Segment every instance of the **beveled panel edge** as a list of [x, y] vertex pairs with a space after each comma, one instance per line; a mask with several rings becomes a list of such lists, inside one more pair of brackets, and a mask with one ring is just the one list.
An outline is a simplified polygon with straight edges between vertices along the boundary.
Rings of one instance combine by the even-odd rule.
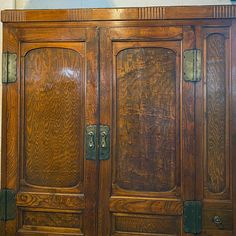
[[232, 18], [236, 18], [236, 5], [205, 5], [203, 6], [184, 6], [154, 7], [141, 7], [119, 8], [100, 8], [70, 9], [66, 9], [28, 10], [5, 10], [1, 12], [1, 22], [35, 22], [50, 21], [54, 22], [61, 21], [94, 21], [117, 20], [142, 20], [187, 19], [213, 19]]

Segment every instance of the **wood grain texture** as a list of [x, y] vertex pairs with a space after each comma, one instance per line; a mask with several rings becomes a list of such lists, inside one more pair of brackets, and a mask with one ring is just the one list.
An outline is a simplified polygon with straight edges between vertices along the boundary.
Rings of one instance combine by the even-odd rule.
[[236, 16], [236, 9], [235, 7], [231, 5], [219, 6], [215, 5], [217, 6], [214, 6], [213, 11], [213, 17], [216, 18], [232, 18]]
[[53, 22], [74, 21], [94, 21], [117, 20], [138, 20], [157, 19], [161, 20], [172, 19], [209, 19], [236, 18], [236, 6], [232, 5], [220, 5], [216, 6], [212, 5], [213, 6], [185, 6], [163, 7], [147, 7], [119, 8], [101, 9], [97, 8], [89, 9], [63, 9], [57, 10], [53, 9], [43, 10], [38, 10], [36, 15], [34, 10], [6, 10], [2, 12], [1, 17], [2, 22], [24, 22], [49, 21]]
[[146, 7], [142, 8], [138, 8], [138, 11], [139, 19], [165, 19], [165, 12], [166, 8], [164, 7]]
[[[4, 25], [4, 51], [18, 53], [18, 81], [4, 86], [3, 137], [3, 178], [2, 187], [12, 188], [19, 192], [17, 198], [17, 220], [1, 223], [3, 236], [81, 235], [146, 236], [190, 236], [182, 231], [183, 200], [203, 200], [204, 214], [202, 236], [234, 236], [236, 223], [235, 210], [235, 185], [235, 173], [229, 168], [235, 169], [235, 105], [235, 29], [236, 22], [232, 23], [231, 18], [235, 18], [235, 6], [161, 7], [122, 9], [92, 9], [21, 11], [5, 11], [2, 16], [5, 22], [15, 22]], [[42, 181], [40, 186], [35, 176], [31, 184], [21, 178], [25, 175], [21, 161], [25, 156], [21, 154], [25, 147], [21, 142], [23, 130], [27, 131], [22, 124], [27, 113], [27, 108], [24, 115], [24, 103], [29, 97], [24, 89], [24, 77], [27, 67], [45, 79], [42, 93], [50, 94], [57, 83], [54, 79], [71, 80], [66, 77], [55, 76], [57, 69], [70, 64], [85, 67], [84, 77], [79, 85], [81, 92], [73, 93], [77, 83], [71, 87], [61, 86], [60, 95], [54, 95], [55, 100], [47, 114], [54, 111], [57, 106], [57, 99], [61, 102], [65, 96], [64, 89], [72, 92], [72, 101], [85, 96], [77, 115], [84, 118], [72, 127], [101, 123], [109, 125], [111, 132], [111, 159], [99, 162], [83, 160], [82, 166], [78, 161], [83, 158], [83, 130], [80, 135], [71, 132], [72, 143], [76, 143], [75, 138], [79, 138], [77, 149], [77, 161], [73, 161], [79, 169], [68, 174], [70, 181], [58, 171], [58, 180]], [[164, 157], [163, 164], [168, 170], [174, 170], [175, 174], [161, 177], [168, 182], [164, 187], [151, 180], [161, 173], [155, 173], [153, 165], [149, 164], [150, 158], [145, 158], [140, 162], [134, 163], [134, 167], [146, 182], [138, 185], [123, 181], [133, 189], [127, 191], [112, 183], [117, 178], [113, 175], [117, 166], [112, 165], [118, 160], [115, 154], [117, 137], [116, 130], [116, 108], [117, 95], [133, 97], [139, 101], [146, 101], [141, 105], [143, 127], [148, 127], [145, 118], [151, 125], [153, 112], [156, 102], [167, 107], [166, 100], [159, 102], [159, 97], [149, 91], [161, 91], [164, 98], [170, 87], [175, 88], [175, 112], [172, 117], [175, 121], [176, 145], [174, 165]], [[206, 40], [213, 36], [211, 44], [216, 65], [211, 75], [218, 74], [217, 83], [222, 91], [221, 80], [225, 79], [225, 105], [219, 104], [225, 107], [225, 131], [225, 169], [226, 191], [213, 193], [208, 190], [206, 175], [203, 150], [205, 138], [203, 129], [205, 116], [204, 94], [205, 78], [197, 84], [185, 83], [182, 79], [182, 55], [184, 50], [202, 47], [203, 59], [207, 58]], [[136, 93], [132, 82], [127, 93], [119, 94], [118, 89], [116, 56], [119, 51], [130, 51], [135, 55], [134, 61], [132, 56], [127, 67], [130, 71], [121, 87], [137, 78], [140, 83], [140, 93]], [[161, 90], [163, 84], [152, 80], [163, 74], [169, 74], [168, 68], [175, 63], [175, 81], [166, 89]], [[157, 146], [153, 144], [152, 135], [148, 136], [145, 129], [140, 133], [146, 137], [136, 147], [140, 152], [133, 148], [129, 153], [141, 156], [146, 152], [147, 142], [155, 150]], [[23, 58], [29, 56], [28, 51], [46, 47], [48, 53], [39, 53], [43, 59], [30, 68], [31, 60], [26, 66]], [[211, 223], [211, 217], [217, 213], [227, 221], [226, 230], [217, 230]], [[176, 53], [171, 64], [163, 64], [168, 51], [161, 53], [146, 52], [153, 48], [168, 49]], [[231, 40], [232, 38], [232, 65], [233, 84], [230, 88], [230, 63]], [[29, 80], [34, 80], [34, 97], [38, 90], [38, 80], [28, 75]], [[158, 115], [162, 116], [162, 120], [166, 120], [165, 109], [159, 110], [155, 120], [159, 120]], [[166, 130], [162, 125], [159, 129], [165, 130], [158, 138], [154, 131], [154, 139], [163, 140]], [[24, 226], [20, 225], [22, 208], [26, 212]], [[75, 109], [65, 98], [66, 109], [62, 112]], [[225, 77], [221, 73], [223, 63], [216, 62], [225, 59]], [[225, 54], [217, 57], [222, 47], [224, 36]], [[130, 166], [124, 166], [124, 176], [129, 176]], [[34, 122], [32, 130], [42, 131], [38, 126], [38, 122]], [[140, 139], [139, 135], [134, 135], [130, 131], [129, 136], [136, 140]], [[69, 169], [71, 165], [64, 161], [63, 168]], [[79, 225], [79, 213], [83, 219], [83, 226]], [[150, 152], [151, 160], [155, 162], [155, 153]], [[66, 157], [74, 159], [73, 151]], [[32, 103], [31, 108], [37, 109], [37, 103]], [[231, 152], [232, 164], [226, 151]], [[59, 138], [52, 133], [50, 139]], [[51, 61], [44, 60], [50, 54]], [[49, 53], [52, 48], [56, 57]], [[54, 131], [59, 127], [50, 125]], [[142, 184], [147, 191], [142, 193]], [[145, 65], [145, 58], [151, 58]], [[44, 180], [50, 176], [41, 175]], [[129, 119], [123, 118], [124, 122], [128, 123]], [[146, 168], [152, 171], [141, 172]], [[173, 185], [178, 186], [169, 192]], [[230, 108], [231, 93], [233, 100]], [[171, 92], [168, 100], [173, 99]], [[81, 181], [81, 187], [75, 185]], [[213, 93], [218, 93], [214, 86]], [[43, 103], [48, 105], [48, 98]], [[42, 127], [50, 121], [43, 122]], [[41, 166], [33, 168], [37, 171]], [[42, 117], [38, 116], [39, 124]], [[145, 52], [135, 52], [141, 49]], [[126, 63], [120, 59], [120, 64]], [[43, 73], [38, 71], [43, 67]], [[31, 157], [33, 162], [38, 160]], [[132, 112], [131, 117], [137, 114]], [[157, 148], [163, 151], [164, 147]], [[140, 129], [135, 129], [136, 134]], [[100, 54], [98, 48], [100, 42]]]
[[[1, 181], [3, 180], [4, 186], [6, 188], [16, 190], [18, 183], [18, 165], [19, 145], [18, 147], [19, 142], [18, 129], [19, 121], [18, 117], [20, 113], [20, 109], [18, 105], [20, 100], [19, 95], [19, 88], [20, 84], [18, 79], [17, 82], [9, 86], [7, 84], [4, 90], [7, 92], [2, 94], [5, 95], [5, 109], [3, 108], [3, 117], [5, 111], [5, 117], [2, 118], [3, 127], [5, 127], [3, 138], [2, 160], [5, 160], [1, 164], [7, 163], [4, 167], [5, 171], [5, 176], [2, 176]], [[17, 37], [16, 32], [9, 30], [9, 28], [5, 28], [8, 36], [5, 39], [6, 42], [4, 50], [13, 53], [17, 53], [19, 49], [19, 45]], [[17, 219], [5, 222], [5, 236], [15, 236]], [[20, 78], [20, 62], [21, 61], [17, 60], [17, 78]], [[3, 139], [5, 135], [5, 140]]]
[[175, 179], [176, 143], [176, 84], [175, 77], [176, 55], [172, 50], [163, 48], [136, 48], [121, 51], [117, 56], [117, 143], [116, 164], [117, 168], [116, 179], [116, 183], [120, 188], [137, 191], [164, 192], [172, 190], [176, 185]]
[[84, 236], [84, 232], [83, 234], [80, 229], [70, 228], [59, 228], [55, 227], [39, 226], [24, 226], [24, 228], [18, 230], [17, 232], [17, 236], [19, 235], [20, 236], [56, 236], [60, 235], [61, 236], [69, 236], [67, 235], [74, 236]]
[[[213, 210], [203, 210], [203, 229], [206, 230], [217, 230], [232, 231], [233, 227], [233, 215], [231, 210], [215, 209]], [[222, 229], [219, 229], [217, 225], [215, 224], [214, 223], [213, 218], [216, 216], [220, 216], [222, 221]]]
[[[198, 199], [202, 199], [203, 203], [203, 230], [202, 235], [216, 236], [229, 235], [233, 235], [233, 228], [234, 211], [232, 211], [232, 184], [234, 181], [232, 178], [232, 164], [230, 156], [230, 136], [231, 130], [230, 115], [233, 104], [231, 104], [231, 74], [230, 70], [231, 60], [230, 53], [231, 55], [231, 29], [228, 27], [220, 27], [203, 27], [200, 40], [202, 44], [204, 55], [204, 75], [203, 80], [199, 85], [197, 92], [198, 97], [196, 101], [201, 108], [197, 116], [200, 121], [201, 126], [197, 126], [198, 137], [202, 139], [197, 139], [199, 150], [199, 162], [202, 167], [199, 175], [195, 181], [201, 184], [197, 185], [198, 191]], [[213, 222], [213, 216], [219, 216], [223, 222], [223, 226], [219, 227]]]
[[[152, 233], [112, 231], [112, 225], [111, 213], [144, 214], [155, 216], [160, 215], [164, 218], [172, 215], [181, 219], [183, 214], [182, 199], [194, 195], [192, 177], [194, 173], [193, 165], [189, 165], [195, 156], [189, 156], [192, 152], [194, 141], [191, 136], [194, 132], [194, 117], [194, 98], [187, 102], [189, 97], [194, 95], [191, 89], [185, 104], [185, 114], [181, 117], [182, 111], [181, 96], [182, 90], [181, 85], [181, 60], [183, 40], [185, 49], [190, 48], [195, 39], [191, 27], [186, 28], [192, 32], [185, 40], [183, 33], [183, 28], [161, 27], [127, 27], [121, 28], [117, 27], [102, 30], [101, 59], [101, 114], [102, 123], [107, 123], [111, 126], [112, 144], [111, 159], [100, 163], [100, 175], [99, 222], [108, 222], [108, 226], [99, 225], [99, 235], [152, 235]], [[156, 176], [163, 174], [163, 170], [157, 170], [154, 166], [159, 157], [155, 152], [164, 150], [174, 153], [173, 167], [174, 171], [174, 188], [166, 191], [158, 191], [162, 186], [154, 183]], [[133, 177], [132, 181], [137, 181], [128, 189], [122, 188], [118, 183], [118, 170], [121, 162], [120, 155], [121, 151], [127, 155], [121, 160], [127, 163], [123, 167], [123, 172], [127, 180], [123, 181], [127, 185], [132, 183], [129, 178], [135, 173], [139, 178]], [[168, 129], [161, 125], [169, 118], [172, 125], [170, 129], [170, 135], [173, 139], [162, 147], [157, 141], [168, 140]], [[181, 139], [187, 140], [184, 147], [186, 168], [183, 170], [187, 172], [186, 176], [182, 171], [184, 165], [180, 162], [184, 160], [180, 149]], [[154, 233], [154, 235], [179, 235], [164, 233]], [[183, 135], [183, 122], [188, 125]], [[170, 158], [170, 154], [162, 158], [160, 162]], [[193, 84], [185, 87], [187, 93]], [[170, 175], [161, 177], [172, 180]], [[155, 190], [145, 192], [145, 188]], [[182, 184], [185, 180], [185, 193]], [[180, 235], [187, 236], [182, 231]], [[167, 161], [166, 168], [171, 161]], [[138, 189], [139, 182], [141, 178], [141, 184]], [[109, 79], [112, 73], [113, 80]], [[119, 122], [121, 116], [123, 122]], [[121, 150], [119, 145], [123, 145]], [[148, 182], [143, 184], [144, 180]]]
[[206, 166], [207, 170], [206, 174], [207, 182], [207, 187], [210, 192], [215, 193], [220, 193], [225, 191], [226, 185], [226, 173], [226, 129], [226, 63], [225, 40], [223, 35], [217, 34], [213, 34], [207, 37], [206, 44], [207, 44], [206, 59], [206, 80], [207, 84], [206, 97], [206, 113], [207, 117], [206, 132], [206, 146], [207, 162]]
[[119, 197], [113, 197], [111, 198], [110, 199], [110, 211], [113, 212], [122, 212], [143, 213], [163, 215], [182, 215], [183, 211], [182, 201], [161, 200], [153, 198], [139, 198], [135, 197], [131, 198]]
[[81, 229], [81, 228], [83, 224], [81, 212], [77, 214], [75, 213], [64, 213], [56, 212], [54, 213], [50, 212], [24, 211], [22, 217], [23, 221], [22, 223], [24, 228], [24, 225], [33, 226], [44, 226], [55, 227], [74, 228]]
[[52, 193], [54, 194], [31, 193], [25, 192], [21, 192], [17, 194], [17, 205], [23, 207], [32, 207], [43, 208], [64, 209], [84, 209], [85, 207], [85, 200], [83, 195], [58, 194]]
[[230, 143], [231, 147], [230, 151], [230, 155], [232, 162], [231, 168], [232, 172], [232, 180], [233, 178], [232, 185], [232, 199], [233, 205], [232, 203], [233, 217], [233, 233], [235, 236], [236, 232], [236, 219], [235, 215], [236, 209], [236, 180], [235, 182], [236, 176], [236, 170], [235, 172], [236, 166], [236, 160], [235, 156], [236, 150], [236, 106], [233, 106], [233, 104], [236, 104], [236, 22], [235, 19], [232, 23], [231, 33], [232, 41], [232, 47], [229, 49], [232, 51], [231, 66], [230, 70], [231, 76], [231, 108], [230, 121], [231, 119], [230, 126], [230, 131], [231, 129], [230, 136]]
[[82, 168], [83, 164], [83, 155], [82, 151], [83, 143], [83, 121], [82, 98], [83, 62], [80, 54], [75, 51], [69, 49], [55, 48], [42, 48], [32, 50], [25, 56], [25, 162], [24, 167], [25, 181], [31, 185], [53, 187], [72, 187], [81, 184], [83, 172]]
[[171, 234], [176, 235], [180, 233], [180, 221], [178, 217], [174, 216], [166, 216], [146, 215], [128, 214], [116, 213], [112, 215], [113, 219], [113, 232], [121, 232], [130, 233], [132, 236], [132, 233], [136, 233], [148, 235], [158, 235], [160, 234], [165, 235], [169, 235]]

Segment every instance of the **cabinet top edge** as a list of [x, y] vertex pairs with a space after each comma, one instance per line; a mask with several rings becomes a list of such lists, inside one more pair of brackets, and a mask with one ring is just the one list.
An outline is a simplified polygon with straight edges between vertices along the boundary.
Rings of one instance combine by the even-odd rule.
[[10, 22], [63, 22], [82, 21], [101, 21], [122, 20], [126, 21], [131, 20], [169, 20], [192, 19], [219, 19], [236, 18], [236, 5], [204, 5], [200, 6], [171, 6], [141, 7], [119, 8], [92, 8], [70, 9], [56, 9], [34, 10], [5, 10], [1, 11], [1, 21], [5, 23]]

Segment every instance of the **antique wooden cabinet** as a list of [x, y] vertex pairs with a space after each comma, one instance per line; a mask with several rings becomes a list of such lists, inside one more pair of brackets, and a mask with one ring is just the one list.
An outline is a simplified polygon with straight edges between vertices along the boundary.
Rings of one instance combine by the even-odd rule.
[[124, 236], [172, 236], [176, 235], [229, 236], [236, 235], [236, 20], [236, 6], [222, 6], [176, 7], [159, 7], [112, 9], [38, 10], [3, 11], [1, 17], [4, 24], [3, 61], [3, 101], [1, 187], [0, 202], [1, 236], [47, 235]]

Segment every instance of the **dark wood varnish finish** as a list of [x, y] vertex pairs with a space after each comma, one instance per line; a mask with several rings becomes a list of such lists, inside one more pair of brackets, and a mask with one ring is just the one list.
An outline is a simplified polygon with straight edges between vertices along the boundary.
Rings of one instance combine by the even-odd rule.
[[[109, 9], [33, 10], [3, 11], [1, 16], [4, 23], [4, 36], [3, 51], [17, 53], [17, 83], [3, 84], [3, 118], [1, 187], [16, 190], [17, 214], [16, 219], [0, 223], [1, 236], [51, 235], [96, 236], [192, 236], [183, 231], [183, 206], [185, 201], [198, 200], [203, 204], [202, 236], [232, 236], [236, 234], [236, 164], [235, 160], [236, 114], [235, 106], [236, 98], [236, 41], [236, 6], [156, 7]], [[100, 125], [107, 125], [110, 130], [110, 159], [99, 161], [98, 152], [95, 160], [87, 160], [85, 153], [85, 130], [87, 125]], [[196, 48], [202, 50], [202, 80], [196, 83], [185, 82], [183, 78], [183, 51]], [[215, 216], [220, 217], [222, 224], [217, 226], [213, 220]]]
[[226, 71], [225, 64], [225, 40], [223, 35], [217, 34], [212, 34], [207, 37], [206, 43], [207, 47], [206, 62], [206, 71], [207, 69], [206, 80], [207, 84], [206, 89], [206, 110], [207, 114], [206, 129], [207, 141], [206, 139], [207, 157], [207, 172], [206, 174], [208, 191], [215, 193], [219, 193], [224, 191], [226, 186], [226, 171], [225, 152], [226, 154], [225, 145], [226, 141], [225, 137], [226, 131], [226, 81], [225, 73]]
[[178, 143], [178, 138], [176, 134], [176, 106], [178, 106], [176, 99], [176, 81], [175, 77], [176, 57], [175, 52], [169, 49], [161, 48], [139, 48], [125, 49], [118, 53], [116, 62], [117, 78], [117, 148], [115, 165], [117, 166], [115, 183], [117, 187], [127, 190], [150, 192], [162, 192], [171, 191], [176, 185], [175, 179], [176, 173], [176, 139]]

